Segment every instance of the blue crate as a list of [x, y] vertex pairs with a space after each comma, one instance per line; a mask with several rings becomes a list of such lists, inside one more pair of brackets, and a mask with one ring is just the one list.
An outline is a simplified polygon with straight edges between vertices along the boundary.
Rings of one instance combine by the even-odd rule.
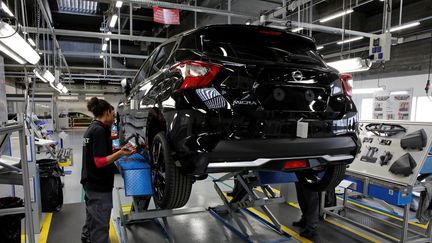
[[287, 172], [269, 171], [259, 171], [258, 174], [259, 179], [261, 183], [261, 184], [265, 185], [272, 184], [281, 184], [286, 183], [297, 182], [297, 178], [295, 174], [296, 173], [290, 172], [292, 173]]
[[123, 177], [124, 181], [125, 192], [126, 196], [148, 196], [153, 194], [152, 189], [152, 184], [151, 167], [149, 163], [148, 157], [144, 154], [134, 154], [126, 158], [125, 156], [119, 159], [116, 163]]

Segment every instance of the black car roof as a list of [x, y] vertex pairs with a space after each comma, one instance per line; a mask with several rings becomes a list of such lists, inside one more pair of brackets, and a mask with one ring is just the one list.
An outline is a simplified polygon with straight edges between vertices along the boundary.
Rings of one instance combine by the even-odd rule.
[[315, 47], [315, 42], [313, 38], [308, 36], [297, 33], [295, 33], [288, 31], [270, 27], [254, 25], [249, 25], [233, 24], [227, 25], [229, 24], [225, 24], [223, 25], [210, 25], [201, 27], [187, 31], [183, 32], [172, 37], [171, 37], [169, 41], [185, 36], [194, 34], [207, 30], [213, 30], [230, 28], [231, 29], [239, 28], [240, 29], [251, 29], [260, 30], [275, 31], [283, 33], [294, 39], [298, 39], [296, 40], [307, 42], [304, 44], [314, 45]]

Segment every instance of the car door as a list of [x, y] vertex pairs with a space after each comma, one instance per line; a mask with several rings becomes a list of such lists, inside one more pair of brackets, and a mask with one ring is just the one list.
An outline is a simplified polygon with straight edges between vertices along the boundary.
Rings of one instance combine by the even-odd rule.
[[138, 79], [143, 78], [144, 81], [137, 83], [131, 93], [129, 104], [130, 113], [129, 114], [130, 120], [135, 129], [135, 133], [144, 138], [146, 133], [146, 126], [149, 113], [157, 104], [159, 95], [162, 91], [161, 80], [163, 81], [164, 71], [168, 68], [164, 66], [172, 51], [176, 42], [172, 41], [162, 45], [156, 49], [149, 59], [148, 65], [143, 68], [143, 73], [146, 77], [138, 77]]

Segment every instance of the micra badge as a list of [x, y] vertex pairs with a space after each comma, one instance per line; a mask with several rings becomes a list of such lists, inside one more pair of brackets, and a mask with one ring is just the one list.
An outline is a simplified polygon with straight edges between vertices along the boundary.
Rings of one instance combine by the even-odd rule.
[[242, 100], [235, 100], [233, 103], [233, 105], [256, 105], [258, 104], [254, 101]]

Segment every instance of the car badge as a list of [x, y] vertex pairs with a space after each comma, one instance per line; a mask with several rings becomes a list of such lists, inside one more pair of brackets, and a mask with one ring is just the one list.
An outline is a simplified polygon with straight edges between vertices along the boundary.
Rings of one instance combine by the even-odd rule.
[[303, 79], [303, 75], [300, 71], [296, 70], [298, 71], [295, 71], [291, 73], [292, 75], [293, 80], [296, 81], [302, 81]]

